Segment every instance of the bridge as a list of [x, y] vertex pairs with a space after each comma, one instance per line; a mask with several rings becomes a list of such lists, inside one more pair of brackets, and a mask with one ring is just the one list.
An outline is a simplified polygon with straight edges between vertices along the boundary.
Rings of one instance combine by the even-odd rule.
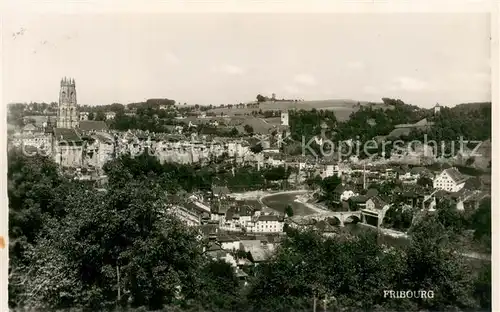
[[299, 223], [306, 221], [320, 221], [329, 219], [333, 218], [338, 220], [340, 224], [338, 225], [342, 227], [348, 219], [362, 221], [363, 217], [361, 211], [345, 211], [341, 212], [327, 211], [322, 212], [309, 215], [301, 216], [295, 216], [291, 218], [292, 221]]

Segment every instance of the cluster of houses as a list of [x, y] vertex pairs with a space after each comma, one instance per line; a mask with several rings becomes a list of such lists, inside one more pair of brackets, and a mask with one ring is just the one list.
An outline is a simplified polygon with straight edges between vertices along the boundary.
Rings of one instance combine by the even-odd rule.
[[157, 134], [140, 131], [130, 131], [124, 132], [110, 131], [104, 121], [90, 121], [80, 120], [78, 128], [53, 128], [50, 123], [39, 126], [32, 124], [25, 125], [21, 130], [14, 133], [10, 136], [10, 146], [23, 148], [27, 153], [40, 153], [46, 155], [52, 155], [55, 161], [63, 167], [74, 168], [88, 167], [101, 168], [109, 160], [122, 154], [139, 155], [143, 153], [147, 153], [158, 158], [162, 162], [170, 162], [187, 164], [192, 163], [207, 163], [216, 158], [224, 156], [233, 160], [237, 163], [253, 163], [257, 165], [267, 165], [276, 166], [280, 164], [271, 157], [267, 157], [262, 153], [253, 153], [247, 140], [219, 137], [199, 136], [195, 134], [188, 136], [161, 133]]
[[275, 214], [263, 213], [260, 205], [250, 205], [231, 196], [228, 188], [214, 186], [211, 192], [207, 195], [200, 194], [192, 195], [184, 201], [171, 206], [168, 210], [174, 214], [188, 226], [214, 225], [222, 231], [237, 233], [248, 233], [252, 234], [261, 233], [283, 233], [284, 219], [282, 215]]
[[[338, 228], [329, 220], [302, 219], [293, 217], [285, 219], [283, 215], [263, 213], [261, 206], [232, 198], [227, 187], [214, 187], [208, 195], [192, 195], [181, 203], [170, 205], [168, 210], [187, 225], [200, 231], [200, 237], [208, 242], [205, 251], [215, 259], [225, 260], [234, 267], [238, 275], [244, 280], [247, 276], [242, 270], [247, 266], [257, 265], [269, 259], [284, 233], [285, 223], [294, 228], [315, 228], [326, 235], [338, 232]], [[345, 212], [355, 212], [351, 215], [347, 214], [345, 219], [340, 218], [340, 225], [349, 218], [356, 218], [361, 222], [381, 227], [386, 213], [394, 204], [394, 196], [397, 196], [404, 209], [425, 209], [433, 212], [440, 200], [453, 200], [458, 210], [475, 210], [483, 200], [490, 197], [491, 193], [487, 185], [475, 183], [476, 178], [463, 175], [454, 167], [446, 168], [435, 174], [424, 168], [410, 169], [405, 172], [401, 169], [385, 168], [370, 168], [372, 173], [379, 172], [385, 181], [388, 176], [408, 182], [395, 187], [386, 195], [373, 188], [358, 187], [348, 179], [350, 174], [365, 170], [361, 168], [354, 167], [344, 172], [343, 181], [333, 191], [334, 202]], [[420, 187], [412, 181], [422, 176], [429, 177], [431, 184], [426, 188]]]
[[[370, 210], [380, 210], [393, 202], [396, 197], [404, 202], [408, 206], [412, 208], [423, 208], [433, 211], [440, 200], [453, 200], [458, 210], [468, 210], [472, 211], [478, 208], [481, 201], [486, 198], [491, 196], [491, 190], [488, 182], [479, 177], [473, 177], [464, 175], [455, 167], [446, 168], [439, 172], [435, 175], [425, 168], [420, 167], [416, 167], [404, 174], [398, 175], [403, 183], [393, 188], [386, 194], [382, 195], [375, 189], [369, 189], [365, 192], [359, 192], [365, 188], [352, 183], [343, 183], [338, 185], [333, 192], [334, 203], [345, 210], [356, 210], [369, 209], [370, 205], [376, 208]], [[417, 185], [414, 181], [421, 177], [426, 177], [431, 184], [426, 186]]]
[[200, 234], [199, 238], [206, 241], [205, 253], [216, 259], [224, 260], [235, 268], [237, 276], [244, 281], [247, 276], [243, 269], [248, 266], [253, 266], [268, 260], [284, 231], [285, 220], [283, 215], [264, 213], [260, 205], [251, 205], [232, 197], [227, 187], [216, 187], [206, 194], [199, 193], [194, 194], [183, 200], [169, 200], [167, 206], [167, 213], [172, 214], [185, 224], [190, 227], [198, 230]]

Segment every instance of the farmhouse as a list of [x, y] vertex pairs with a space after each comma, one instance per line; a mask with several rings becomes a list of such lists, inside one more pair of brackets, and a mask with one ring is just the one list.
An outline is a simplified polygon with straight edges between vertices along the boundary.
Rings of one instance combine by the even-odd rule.
[[433, 182], [434, 189], [439, 189], [444, 190], [450, 192], [457, 192], [462, 189], [465, 185], [467, 178], [459, 172], [456, 168], [452, 167], [444, 170], [437, 176], [435, 178]]

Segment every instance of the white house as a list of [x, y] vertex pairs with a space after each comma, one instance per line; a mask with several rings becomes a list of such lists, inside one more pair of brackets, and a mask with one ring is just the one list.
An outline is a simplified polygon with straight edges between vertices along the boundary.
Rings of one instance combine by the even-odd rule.
[[238, 250], [240, 247], [240, 239], [235, 237], [227, 236], [222, 236], [217, 238], [217, 241], [221, 244], [221, 248], [225, 250]]
[[267, 160], [267, 164], [272, 167], [276, 167], [283, 166], [285, 165], [285, 161], [281, 159], [274, 159], [271, 157], [270, 156]]
[[341, 203], [341, 202], [349, 200], [350, 198], [358, 195], [354, 190], [353, 188], [348, 185], [343, 184], [339, 184], [335, 189], [333, 193], [333, 198], [336, 203]]
[[386, 208], [387, 203], [384, 202], [380, 197], [376, 196], [374, 196], [366, 201], [366, 210], [375, 211], [382, 210], [385, 206]]
[[80, 112], [79, 114], [79, 118], [81, 121], [85, 121], [89, 119], [89, 112]]
[[106, 120], [110, 120], [115, 118], [116, 117], [116, 113], [111, 111], [105, 113]]
[[335, 171], [335, 166], [333, 165], [326, 165], [325, 170], [323, 174], [323, 178], [330, 177], [334, 175]]
[[289, 124], [289, 116], [288, 112], [282, 112], [281, 115], [281, 125], [284, 126], [288, 126]]
[[185, 208], [180, 206], [175, 206], [170, 209], [170, 212], [173, 214], [188, 226], [197, 226], [201, 225], [201, 220], [200, 216], [196, 213]]
[[450, 192], [456, 192], [460, 190], [464, 187], [467, 178], [459, 172], [456, 168], [452, 167], [444, 170], [438, 175], [435, 178], [433, 182], [433, 187], [436, 189], [441, 189]]
[[255, 219], [253, 228], [252, 229], [253, 232], [266, 233], [278, 233], [283, 232], [284, 221], [281, 217], [274, 215], [260, 215], [259, 217]]
[[29, 146], [34, 147], [39, 150], [44, 150], [44, 152], [50, 152], [52, 145], [52, 138], [50, 134], [41, 130], [37, 128], [32, 124], [28, 124], [22, 129], [22, 133], [15, 133], [13, 140], [13, 144], [16, 146]]
[[441, 107], [438, 102], [434, 107], [433, 110], [434, 108], [434, 113], [437, 114], [440, 112], [441, 108]]

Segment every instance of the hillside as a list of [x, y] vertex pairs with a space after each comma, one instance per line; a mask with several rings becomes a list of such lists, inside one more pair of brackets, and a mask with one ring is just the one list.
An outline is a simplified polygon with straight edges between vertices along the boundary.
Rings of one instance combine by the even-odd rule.
[[387, 109], [389, 106], [382, 103], [359, 102], [352, 100], [332, 99], [330, 100], [302, 101], [294, 102], [296, 101], [290, 101], [264, 102], [260, 103], [258, 108], [215, 108], [208, 111], [219, 115], [223, 114], [228, 116], [243, 115], [251, 113], [253, 111], [270, 111], [277, 110], [284, 111], [296, 109], [297, 110], [310, 110], [314, 109], [319, 110], [327, 110], [334, 111], [337, 120], [342, 121], [348, 120], [351, 114], [356, 111], [362, 106], [372, 105], [375, 108]]
[[452, 110], [456, 112], [460, 112], [467, 113], [472, 111], [479, 110], [485, 108], [491, 109], [491, 102], [474, 102], [472, 103], [464, 103], [451, 107], [451, 111]]

